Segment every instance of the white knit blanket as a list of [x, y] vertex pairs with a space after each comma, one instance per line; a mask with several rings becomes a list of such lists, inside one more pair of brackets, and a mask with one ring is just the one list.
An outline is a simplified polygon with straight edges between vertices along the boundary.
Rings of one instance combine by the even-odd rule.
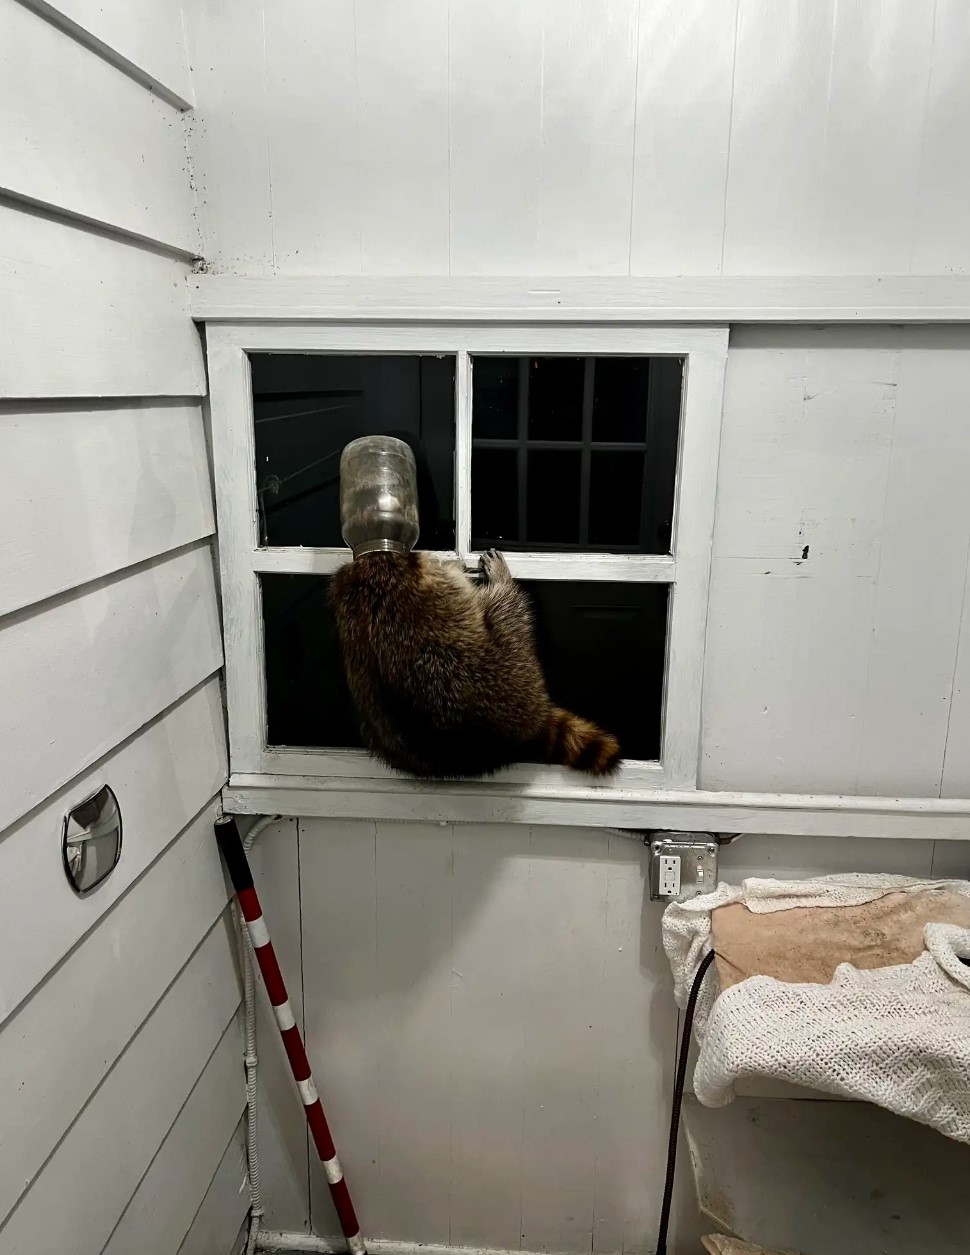
[[[960, 958], [970, 958], [970, 930], [947, 924], [928, 924], [924, 931], [925, 952], [913, 963], [864, 972], [842, 963], [830, 984], [787, 984], [765, 976], [750, 977], [717, 996], [716, 970], [709, 971], [694, 1019], [701, 1048], [694, 1076], [695, 1095], [712, 1108], [732, 1101], [735, 1081], [765, 1076], [872, 1103], [926, 1124], [959, 1141], [970, 1143], [970, 969]], [[929, 881], [895, 876], [841, 875], [800, 882], [745, 880], [740, 887], [721, 884], [715, 893], [669, 906], [664, 916], [663, 942], [672, 967], [678, 1004], [684, 1007], [696, 970], [710, 946], [711, 910], [739, 900], [757, 913], [809, 906], [860, 905], [889, 893], [944, 888], [970, 896], [970, 883], [959, 881]]]

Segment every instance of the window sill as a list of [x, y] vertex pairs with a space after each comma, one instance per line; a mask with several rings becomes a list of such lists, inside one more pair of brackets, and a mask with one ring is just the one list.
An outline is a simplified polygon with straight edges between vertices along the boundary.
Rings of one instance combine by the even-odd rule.
[[226, 813], [452, 823], [519, 823], [736, 834], [803, 835], [970, 841], [970, 799], [878, 798], [835, 795], [761, 794], [636, 787], [610, 789], [584, 784], [561, 787], [483, 782], [430, 784], [406, 779], [371, 780], [359, 778], [234, 774], [222, 794]]

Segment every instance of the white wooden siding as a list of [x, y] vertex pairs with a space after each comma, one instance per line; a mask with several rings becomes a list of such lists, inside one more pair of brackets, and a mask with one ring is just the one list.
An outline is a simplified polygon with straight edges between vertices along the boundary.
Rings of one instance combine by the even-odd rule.
[[139, 402], [119, 407], [67, 402], [16, 408], [0, 405], [0, 460], [9, 489], [0, 497], [0, 568], [5, 574], [0, 593], [0, 616], [210, 535], [214, 524], [202, 412], [196, 404]]
[[[6, 709], [15, 714], [0, 726], [0, 825], [13, 822], [221, 666], [222, 642], [209, 545], [200, 545], [154, 561], [125, 576], [99, 581], [36, 612], [22, 612], [6, 621], [0, 658], [0, 684]], [[23, 746], [38, 747], [24, 762]]]
[[[4, 944], [0, 953], [0, 1023], [6, 1018], [69, 951], [112, 907], [185, 827], [193, 823], [197, 835], [205, 832], [213, 817], [207, 806], [225, 778], [226, 748], [219, 682], [215, 677], [50, 798], [27, 818], [6, 831], [0, 846], [0, 916], [6, 923]], [[124, 828], [122, 857], [115, 871], [95, 895], [80, 900], [70, 889], [61, 864], [58, 840], [65, 812], [106, 783], [117, 793]], [[37, 903], [45, 903], [44, 928], [36, 928]]]
[[[704, 686], [702, 785], [710, 788], [926, 796], [940, 796], [970, 548], [970, 498], [963, 487], [970, 476], [970, 333], [939, 328], [807, 330], [750, 328], [733, 334], [728, 360]], [[958, 711], [954, 726], [957, 737], [965, 717]]]
[[[99, 1255], [214, 1051], [227, 1031], [238, 1059], [240, 1040], [233, 1017], [241, 999], [230, 928], [214, 928], [86, 1106], [0, 1229], [1, 1255], [34, 1255], [38, 1251], [71, 1251], [73, 1255]], [[242, 1105], [241, 1100], [227, 1132], [235, 1125]], [[197, 1182], [201, 1196], [207, 1183]]]
[[241, 1120], [235, 1130], [203, 1200], [193, 1220], [191, 1227], [178, 1251], [178, 1255], [228, 1255], [243, 1223], [249, 1204], [246, 1152], [245, 1121]]
[[[82, 942], [71, 951], [27, 1001], [0, 1038], [0, 1104], [5, 1114], [0, 1136], [0, 1218], [8, 1214], [24, 1187], [34, 1176], [160, 998], [225, 909], [227, 894], [212, 830], [215, 809], [210, 805]], [[172, 905], [179, 902], [179, 928], [171, 929]], [[47, 908], [52, 914], [57, 904], [52, 899]], [[73, 1021], [76, 1031], [63, 1031]]]
[[[199, 335], [188, 314], [185, 281], [198, 239], [182, 112], [190, 96], [179, 0], [153, 0], [133, 6], [109, 0], [0, 0], [0, 108], [9, 120], [0, 141], [0, 456], [8, 482], [0, 514], [0, 689], [0, 918], [0, 1107], [0, 1253], [174, 1251], [205, 1233], [207, 1254], [230, 1251], [247, 1207], [243, 1170], [229, 1199], [227, 1149], [244, 1106], [234, 942], [224, 915], [228, 896], [211, 829], [226, 776], [226, 747], [220, 684], [221, 640], [210, 544], [213, 514], [202, 408], [205, 381]], [[59, 842], [65, 813], [104, 783], [115, 789], [122, 813], [123, 849], [116, 871], [92, 895], [75, 896], [64, 874]]]
[[200, 396], [206, 391], [199, 335], [188, 316], [185, 286], [187, 264], [0, 203], [0, 333], [5, 350], [0, 358], [0, 398], [147, 396]]
[[[290, 823], [269, 830], [256, 875], [275, 935], [302, 919], [302, 954], [288, 951], [283, 966], [291, 990], [301, 990], [308, 1049], [365, 1232], [390, 1241], [437, 1241], [456, 1246], [647, 1255], [660, 1203], [676, 1025], [667, 961], [660, 945], [660, 905], [646, 902], [647, 849], [634, 836], [512, 824], [474, 826], [301, 819], [297, 853]], [[721, 851], [723, 877], [879, 870], [919, 875], [969, 872], [970, 844], [809, 838], [743, 837]], [[303, 1230], [307, 1163], [295, 1137], [284, 1170], [265, 1154], [273, 1176], [263, 1180], [264, 1202], [275, 1227]], [[339, 1232], [319, 1164], [309, 1161], [314, 1232], [335, 1238]], [[261, 1127], [297, 1121], [300, 1111], [287, 1088], [261, 1098]], [[261, 1037], [261, 1059], [276, 1040]], [[671, 1249], [692, 1253], [686, 1238]]]
[[970, 609], [965, 588], [959, 645], [957, 653], [953, 692], [945, 754], [941, 794], [945, 797], [970, 797]]
[[184, 119], [178, 111], [16, 0], [2, 0], [0, 7], [0, 113], [5, 121], [0, 133], [0, 182], [3, 190], [194, 255], [200, 251], [192, 185], [186, 175], [187, 155]]
[[[232, 1023], [209, 1060], [105, 1247], [102, 1255], [127, 1255], [154, 1250], [167, 1253], [176, 1251], [222, 1161], [228, 1134], [236, 1127], [246, 1097], [240, 1058], [240, 1034]], [[236, 1234], [229, 1225], [220, 1236], [226, 1250]], [[210, 1255], [218, 1255], [217, 1247]]]
[[79, 41], [125, 69], [152, 90], [183, 107], [193, 104], [193, 93], [188, 55], [184, 38], [181, 0], [159, 0], [133, 5], [126, 0], [22, 0], [26, 4], [64, 27]]
[[291, 274], [515, 274], [778, 275], [966, 273], [970, 267], [970, 135], [964, 121], [970, 100], [970, 20], [964, 0], [875, 0], [847, 5], [827, 0], [497, 0], [487, 5], [448, 4], [443, 0], [356, 0], [225, 3], [201, 0], [186, 8], [202, 120], [195, 152], [203, 168], [219, 152], [201, 209], [205, 254], [215, 270]]

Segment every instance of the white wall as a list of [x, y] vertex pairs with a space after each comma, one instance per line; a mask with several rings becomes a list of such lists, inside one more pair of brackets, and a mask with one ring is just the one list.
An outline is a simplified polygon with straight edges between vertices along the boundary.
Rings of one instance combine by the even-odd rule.
[[[285, 820], [262, 834], [254, 864], [269, 921], [364, 1231], [369, 1236], [418, 1242], [601, 1255], [652, 1252], [661, 1193], [677, 1020], [669, 969], [660, 944], [660, 906], [646, 900], [647, 850], [635, 836], [566, 828]], [[262, 1182], [269, 1226], [338, 1233], [319, 1163], [307, 1161], [305, 1127], [269, 1015], [260, 1024]], [[798, 875], [874, 870], [929, 876], [970, 874], [970, 845], [945, 842], [746, 837], [721, 851], [722, 874], [732, 880], [751, 874]], [[676, 1255], [697, 1255], [687, 1161], [683, 1160]]]
[[[244, 1102], [237, 1014], [240, 992], [212, 823], [227, 764], [220, 682], [222, 647], [212, 561], [213, 514], [201, 399], [206, 383], [199, 337], [187, 313], [184, 283], [198, 240], [182, 109], [191, 99], [178, 0], [140, 5], [135, 23], [126, 4], [63, 0], [57, 10], [0, 0], [0, 457], [5, 479], [0, 501], [0, 1106], [0, 1247], [1, 1255], [114, 1255], [228, 1252], [248, 1206], [238, 1128]], [[124, 835], [121, 863], [105, 884], [81, 900], [70, 890], [61, 865], [60, 833], [64, 812], [106, 782], [119, 797]]]
[[195, 130], [205, 256], [215, 270], [245, 273], [575, 275], [919, 274], [965, 272], [969, 265], [970, 156], [965, 119], [970, 102], [970, 13], [964, 0], [856, 0], [490, 0], [486, 5], [460, 0], [235, 0], [198, 0], [186, 8], [198, 106]]
[[970, 529], [970, 330], [923, 327], [734, 328], [728, 352], [704, 683], [701, 782], [705, 787], [757, 791], [965, 797], [970, 795], [970, 606], [966, 597]]
[[[244, 275], [946, 275], [970, 268], [970, 152], [970, 10], [964, 0], [858, 0], [488, 0], [331, 0], [196, 0], [186, 11], [197, 106], [191, 127], [204, 255], [211, 271]], [[487, 828], [288, 820], [262, 836], [256, 859], [265, 906], [366, 1233], [401, 1240], [574, 1252], [649, 1252], [656, 1221], [675, 1024], [656, 908], [644, 901], [644, 849], [608, 833], [506, 826]], [[962, 795], [970, 793], [970, 641], [964, 592], [970, 541], [967, 332], [963, 329], [735, 329], [729, 354], [705, 683], [702, 784], [717, 788]], [[261, 1021], [263, 1184], [270, 1227], [337, 1232], [271, 1020]], [[726, 875], [867, 870], [968, 875], [970, 851], [962, 844], [745, 838], [723, 854]], [[698, 1249], [684, 1194], [677, 1254]]]

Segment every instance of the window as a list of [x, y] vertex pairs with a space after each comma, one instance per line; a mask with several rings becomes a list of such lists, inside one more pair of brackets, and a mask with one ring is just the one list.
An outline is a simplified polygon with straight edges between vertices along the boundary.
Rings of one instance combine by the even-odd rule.
[[[222, 579], [227, 627], [227, 679], [232, 773], [270, 776], [387, 778], [389, 773], [362, 751], [342, 673], [327, 595], [331, 575], [349, 556], [339, 532], [339, 455], [347, 441], [372, 431], [396, 435], [414, 448], [419, 472], [421, 547], [475, 566], [481, 549], [499, 547], [533, 602], [538, 647], [553, 698], [618, 735], [627, 761], [616, 779], [595, 787], [696, 786], [701, 680], [726, 330], [595, 325], [473, 326], [447, 323], [426, 326], [278, 325], [217, 326], [208, 332]], [[577, 774], [536, 762], [499, 773], [497, 784], [563, 789], [591, 787]]]

